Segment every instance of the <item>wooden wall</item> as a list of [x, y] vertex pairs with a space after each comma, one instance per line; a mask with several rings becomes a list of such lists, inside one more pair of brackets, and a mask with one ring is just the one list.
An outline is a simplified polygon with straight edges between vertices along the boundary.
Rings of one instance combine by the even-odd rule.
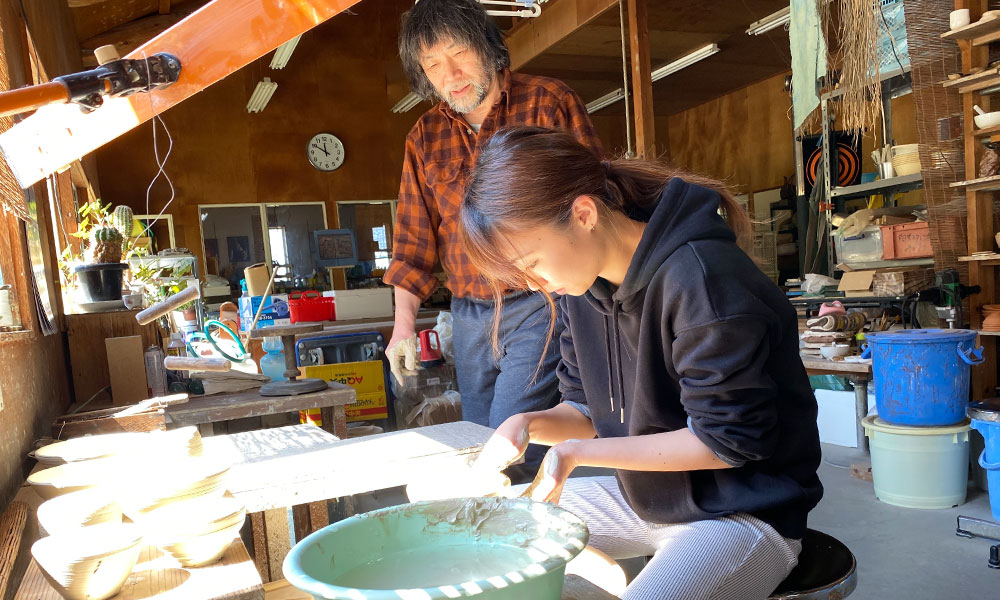
[[[399, 116], [389, 109], [409, 91], [400, 68], [395, 45], [401, 13], [413, 3], [408, 0], [367, 0], [351, 9], [357, 15], [341, 14], [305, 34], [284, 70], [270, 70], [270, 54], [162, 114], [174, 143], [165, 170], [173, 182], [176, 197], [168, 210], [174, 217], [178, 245], [202, 255], [197, 205], [260, 202], [324, 201], [327, 206], [328, 225], [336, 226], [337, 200], [383, 200], [397, 197], [405, 134], [428, 105], [424, 103]], [[152, 126], [147, 124], [97, 150], [102, 195], [105, 202], [130, 205], [138, 213], [159, 213], [170, 194], [162, 179], [155, 185], [149, 210], [145, 206], [146, 188], [155, 174]], [[314, 169], [306, 160], [306, 142], [317, 132], [331, 132], [345, 144], [345, 164], [329, 174]], [[258, 81], [267, 76], [279, 86], [263, 113], [248, 114], [245, 107]], [[162, 129], [156, 132], [162, 157], [168, 146]]]
[[[0, 334], [0, 388], [3, 392], [0, 401], [0, 506], [6, 506], [22, 483], [31, 462], [26, 456], [34, 440], [51, 434], [50, 423], [54, 417], [64, 411], [69, 401], [69, 389], [64, 334], [40, 335], [31, 315], [22, 313], [22, 320], [29, 329], [22, 332]], [[76, 40], [61, 37], [67, 30], [55, 25], [68, 19], [68, 5], [63, 1], [40, 0], [29, 4], [29, 18], [39, 17], [32, 22], [34, 39], [40, 57], [48, 72], [58, 74], [60, 55], [64, 58], [68, 55], [57, 50], [64, 46], [75, 48]], [[19, 0], [0, 0], [0, 32], [8, 69], [8, 80], [3, 82], [12, 89], [29, 83], [27, 54], [22, 43], [24, 27]], [[27, 258], [22, 239], [11, 236], [11, 247], [22, 255], [14, 264], [26, 265]], [[7, 223], [16, 221], [12, 216], [0, 214], [0, 236], [17, 231]], [[51, 239], [45, 234], [45, 243], [51, 246]], [[19, 284], [16, 289], [23, 290], [25, 286]]]

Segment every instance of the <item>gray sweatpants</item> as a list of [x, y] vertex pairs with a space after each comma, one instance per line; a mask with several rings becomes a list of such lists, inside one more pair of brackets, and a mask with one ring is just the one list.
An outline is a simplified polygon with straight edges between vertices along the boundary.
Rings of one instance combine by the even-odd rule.
[[739, 513], [723, 518], [676, 524], [655, 524], [641, 520], [623, 498], [615, 477], [573, 477], [567, 481], [559, 505], [585, 520], [590, 532], [590, 545], [616, 559], [653, 556], [620, 597], [627, 600], [764, 600], [781, 582], [797, 563], [802, 542], [783, 537], [765, 522], [744, 513]]

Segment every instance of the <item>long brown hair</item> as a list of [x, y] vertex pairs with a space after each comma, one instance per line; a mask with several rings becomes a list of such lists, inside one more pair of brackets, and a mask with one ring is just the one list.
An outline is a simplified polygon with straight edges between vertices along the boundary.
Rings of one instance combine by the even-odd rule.
[[[574, 201], [581, 196], [591, 196], [602, 210], [624, 214], [635, 220], [646, 220], [655, 207], [664, 189], [674, 177], [717, 191], [720, 198], [720, 206], [741, 247], [750, 235], [750, 220], [723, 184], [716, 180], [677, 169], [661, 162], [648, 160], [623, 160], [603, 161], [569, 134], [539, 127], [511, 127], [498, 132], [481, 147], [474, 172], [467, 186], [460, 217], [461, 243], [472, 263], [486, 278], [497, 302], [493, 330], [494, 349], [499, 351], [498, 334], [503, 297], [509, 290], [543, 286], [514, 265], [510, 258], [511, 247], [506, 235], [512, 232], [546, 225], [559, 227], [568, 225]], [[549, 340], [554, 329], [556, 310], [553, 300], [546, 293], [552, 317], [549, 329]]]

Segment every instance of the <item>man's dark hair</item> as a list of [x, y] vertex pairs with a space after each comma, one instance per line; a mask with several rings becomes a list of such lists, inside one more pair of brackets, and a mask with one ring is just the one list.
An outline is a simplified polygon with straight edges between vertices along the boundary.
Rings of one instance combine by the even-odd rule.
[[499, 28], [477, 0], [419, 0], [413, 8], [403, 15], [398, 44], [400, 57], [413, 92], [432, 102], [436, 97], [435, 89], [424, 73], [420, 63], [421, 50], [431, 47], [444, 38], [450, 38], [473, 49], [481, 59], [485, 67], [498, 71], [510, 66], [509, 52]]

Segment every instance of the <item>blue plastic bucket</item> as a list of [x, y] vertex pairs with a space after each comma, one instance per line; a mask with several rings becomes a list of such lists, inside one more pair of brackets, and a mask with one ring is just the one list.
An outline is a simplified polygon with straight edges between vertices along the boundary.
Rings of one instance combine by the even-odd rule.
[[969, 396], [970, 366], [983, 362], [982, 350], [974, 347], [976, 332], [967, 330], [915, 329], [870, 334], [866, 337], [869, 343], [863, 356], [872, 358], [876, 403], [880, 418], [890, 424], [910, 426], [947, 426], [962, 422]]
[[971, 427], [981, 433], [984, 441], [984, 448], [978, 457], [978, 463], [986, 472], [992, 514], [995, 520], [1000, 521], [1000, 404], [995, 399], [971, 404], [968, 412], [971, 419]]

